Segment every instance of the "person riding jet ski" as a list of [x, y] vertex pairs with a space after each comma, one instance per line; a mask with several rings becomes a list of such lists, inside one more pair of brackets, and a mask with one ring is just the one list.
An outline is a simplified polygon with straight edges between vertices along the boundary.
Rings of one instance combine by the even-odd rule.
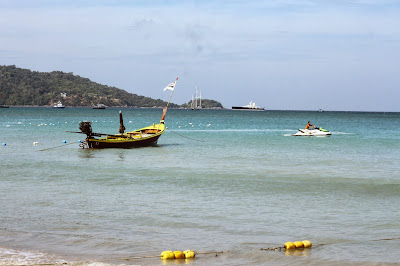
[[305, 129], [298, 129], [300, 130], [296, 133], [292, 135], [294, 136], [330, 136], [331, 134], [329, 131], [320, 127], [316, 127], [314, 124], [313, 126], [309, 120], [307, 124], [305, 127]]
[[310, 121], [308, 121], [307, 126], [306, 124], [305, 129], [310, 129], [311, 126], [311, 129], [315, 129], [316, 128], [315, 125], [311, 125]]

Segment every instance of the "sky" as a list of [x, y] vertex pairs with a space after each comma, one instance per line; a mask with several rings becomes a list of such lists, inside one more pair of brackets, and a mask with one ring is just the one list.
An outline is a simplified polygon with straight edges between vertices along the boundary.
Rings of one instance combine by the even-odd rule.
[[197, 86], [205, 99], [212, 99], [220, 102], [226, 107], [245, 105], [253, 100], [258, 106], [273, 110], [389, 111], [400, 112], [400, 0], [246, 0], [113, 0], [0, 0], [0, 65], [10, 65], [42, 72], [59, 71], [70, 72], [107, 86], [114, 86], [132, 93], [167, 101], [170, 95], [161, 89], [180, 76], [171, 102], [182, 104], [191, 100]]

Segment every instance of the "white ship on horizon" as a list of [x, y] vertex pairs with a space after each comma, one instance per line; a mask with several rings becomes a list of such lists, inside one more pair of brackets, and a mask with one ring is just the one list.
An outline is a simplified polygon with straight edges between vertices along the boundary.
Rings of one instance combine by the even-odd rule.
[[264, 111], [264, 108], [260, 107], [258, 107], [253, 101], [249, 101], [251, 102], [247, 105], [243, 106], [232, 106], [232, 110], [242, 110], [259, 111]]

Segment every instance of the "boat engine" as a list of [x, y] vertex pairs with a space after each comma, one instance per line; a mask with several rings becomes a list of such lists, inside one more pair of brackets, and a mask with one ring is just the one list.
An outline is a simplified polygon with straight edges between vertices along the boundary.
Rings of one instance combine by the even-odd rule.
[[91, 122], [83, 122], [83, 121], [79, 123], [79, 128], [81, 131], [83, 133], [87, 135], [87, 137], [90, 137], [91, 136], [93, 132], [92, 131]]

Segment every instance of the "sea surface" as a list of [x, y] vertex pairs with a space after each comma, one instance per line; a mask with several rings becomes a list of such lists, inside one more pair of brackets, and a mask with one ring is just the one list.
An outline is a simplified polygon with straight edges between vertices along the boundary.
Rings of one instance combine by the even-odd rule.
[[[273, 111], [258, 112], [225, 110], [202, 110], [198, 111], [169, 109], [166, 118], [167, 131], [160, 138], [157, 146], [131, 149], [81, 149], [79, 143], [86, 136], [66, 131], [78, 131], [79, 121], [92, 121], [93, 131], [116, 134], [119, 127], [119, 109], [94, 110], [90, 108], [56, 108], [11, 107], [0, 111], [0, 265], [66, 264], [71, 265], [181, 265], [396, 265], [400, 264], [400, 113]], [[122, 108], [125, 126], [128, 131], [160, 122], [162, 109], [138, 109]], [[308, 122], [332, 131], [332, 137], [293, 137], [295, 132]], [[161, 261], [159, 255], [163, 250], [195, 250], [197, 254], [194, 260]], [[287, 242], [309, 240], [314, 244], [311, 249], [288, 251], [280, 249]]]

